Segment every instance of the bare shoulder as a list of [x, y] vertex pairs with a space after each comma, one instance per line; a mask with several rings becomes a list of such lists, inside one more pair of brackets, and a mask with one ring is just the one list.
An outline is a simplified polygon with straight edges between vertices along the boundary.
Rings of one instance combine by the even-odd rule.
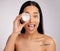
[[44, 38], [44, 44], [42, 45], [44, 45], [46, 50], [49, 51], [56, 51], [56, 45], [55, 40], [51, 37], [47, 35], [44, 34], [43, 36]]
[[55, 44], [55, 40], [50, 36], [46, 35], [44, 35], [45, 39], [45, 43]]
[[43, 39], [44, 37], [45, 43], [55, 44], [55, 41], [52, 37], [45, 34], [42, 34]]
[[19, 34], [16, 39], [17, 40], [21, 40], [22, 38], [22, 34]]
[[55, 39], [52, 38], [52, 37], [45, 34], [40, 34], [39, 38], [40, 36], [41, 38], [39, 39], [43, 40], [44, 44], [47, 45], [56, 45]]
[[23, 40], [23, 34], [19, 34], [16, 39], [15, 43], [22, 42]]

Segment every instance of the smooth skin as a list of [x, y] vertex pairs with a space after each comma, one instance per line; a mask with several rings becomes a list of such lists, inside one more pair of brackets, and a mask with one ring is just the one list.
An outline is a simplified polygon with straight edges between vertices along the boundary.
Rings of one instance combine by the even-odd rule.
[[[27, 6], [24, 10], [24, 12], [26, 12], [30, 14], [30, 20], [29, 21], [22, 24], [20, 22], [21, 18], [23, 13], [17, 16], [13, 23], [13, 30], [10, 37], [9, 37], [5, 47], [4, 50], [5, 51], [16, 51], [14, 50], [19, 51], [56, 51], [56, 45], [54, 40], [49, 36], [38, 33], [37, 29], [39, 24], [40, 19], [39, 21], [40, 16], [39, 18], [39, 13], [38, 8], [32, 5], [31, 6]], [[30, 25], [31, 24], [35, 25], [33, 29], [31, 31], [28, 26], [29, 25]], [[25, 27], [26, 32], [23, 34], [20, 33], [23, 27]]]

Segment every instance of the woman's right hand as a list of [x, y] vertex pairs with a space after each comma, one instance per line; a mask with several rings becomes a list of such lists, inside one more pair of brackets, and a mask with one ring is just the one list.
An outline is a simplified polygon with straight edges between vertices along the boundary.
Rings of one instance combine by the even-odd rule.
[[21, 14], [17, 16], [13, 23], [13, 33], [17, 33], [17, 34], [21, 33], [21, 31], [24, 26], [27, 22], [24, 22], [22, 25], [20, 22], [22, 15], [23, 14]]

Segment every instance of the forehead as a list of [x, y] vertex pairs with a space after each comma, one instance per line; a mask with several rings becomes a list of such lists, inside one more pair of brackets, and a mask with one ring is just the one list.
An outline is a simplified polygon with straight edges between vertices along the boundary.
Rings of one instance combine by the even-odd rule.
[[24, 12], [32, 13], [37, 14], [39, 12], [37, 7], [35, 6], [27, 6], [24, 10]]

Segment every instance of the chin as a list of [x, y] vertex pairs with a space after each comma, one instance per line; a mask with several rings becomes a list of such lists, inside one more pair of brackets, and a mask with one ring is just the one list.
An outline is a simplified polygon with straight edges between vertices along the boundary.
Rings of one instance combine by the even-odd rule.
[[36, 33], [35, 32], [35, 30], [30, 31], [28, 30], [26, 31], [30, 34]]

